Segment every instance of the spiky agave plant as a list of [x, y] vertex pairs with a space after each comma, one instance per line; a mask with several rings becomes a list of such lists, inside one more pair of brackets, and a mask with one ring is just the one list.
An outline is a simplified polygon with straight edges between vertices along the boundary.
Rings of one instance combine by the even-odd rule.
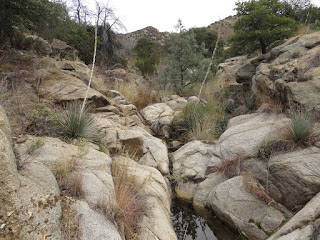
[[81, 114], [81, 105], [75, 102], [72, 102], [67, 104], [65, 108], [62, 112], [58, 114], [57, 124], [58, 132], [62, 137], [71, 139], [80, 138], [86, 138], [92, 140], [97, 140], [98, 136], [98, 127], [96, 122], [94, 118], [86, 108]]

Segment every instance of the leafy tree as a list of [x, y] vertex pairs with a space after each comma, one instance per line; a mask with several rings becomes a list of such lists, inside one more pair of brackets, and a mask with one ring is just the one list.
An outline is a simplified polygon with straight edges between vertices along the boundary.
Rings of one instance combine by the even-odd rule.
[[217, 36], [218, 36], [217, 32], [213, 30], [206, 27], [203, 27], [199, 28], [193, 28], [189, 31], [193, 31], [194, 35], [195, 33], [195, 38], [197, 42], [198, 45], [200, 45], [203, 43], [205, 47], [208, 51], [205, 57], [210, 58], [212, 53], [214, 49], [215, 44], [217, 40]]
[[176, 91], [180, 93], [189, 85], [197, 81], [201, 81], [205, 75], [209, 60], [204, 57], [207, 52], [204, 46], [204, 44], [198, 45], [196, 40], [195, 35], [192, 31], [188, 32], [183, 31], [182, 33], [172, 35], [171, 43], [168, 52], [167, 61], [167, 65], [160, 73], [158, 78], [161, 83], [165, 84], [169, 83], [173, 86]]
[[[26, 50], [30, 44], [25, 37], [23, 33], [28, 32], [39, 36], [50, 41], [55, 37], [63, 41], [79, 50], [79, 58], [88, 64], [92, 61], [94, 40], [94, 27], [86, 24], [87, 11], [81, 0], [77, 0], [79, 11], [77, 15], [76, 21], [72, 20], [68, 14], [66, 6], [60, 1], [38, 0], [2, 0], [0, 10], [0, 43], [9, 42], [11, 46]], [[99, 28], [97, 59], [108, 64], [120, 61], [124, 62], [117, 53], [121, 46], [117, 40], [116, 35], [113, 31], [114, 27], [122, 26], [119, 18], [115, 17], [113, 10], [107, 7], [100, 5], [98, 9], [98, 14], [102, 23]]]
[[320, 8], [317, 7], [313, 5], [312, 4], [310, 0], [286, 0], [283, 2], [284, 6], [283, 15], [294, 19], [299, 23], [303, 24], [310, 23], [314, 23], [315, 21], [320, 19]]
[[237, 7], [236, 8], [238, 15], [242, 16], [236, 23], [234, 26], [235, 34], [230, 39], [236, 54], [241, 54], [245, 51], [253, 51], [260, 48], [262, 53], [266, 53], [267, 47], [276, 40], [280, 40], [292, 36], [297, 29], [297, 26], [294, 20], [290, 18], [284, 17], [281, 12], [285, 6], [277, 0], [251, 0], [247, 2], [236, 2]]
[[48, 36], [50, 37], [60, 23], [65, 20], [68, 16], [66, 7], [64, 4], [53, 2], [46, 0], [2, 0], [1, 4], [0, 13], [0, 38], [5, 39], [12, 38], [14, 31], [14, 27], [18, 27], [22, 30], [27, 30], [38, 34], [46, 37]]
[[138, 39], [135, 46], [133, 50], [136, 58], [136, 61], [135, 66], [140, 70], [143, 75], [144, 76], [153, 74], [156, 69], [156, 67], [160, 60], [160, 44], [148, 38], [143, 37]]

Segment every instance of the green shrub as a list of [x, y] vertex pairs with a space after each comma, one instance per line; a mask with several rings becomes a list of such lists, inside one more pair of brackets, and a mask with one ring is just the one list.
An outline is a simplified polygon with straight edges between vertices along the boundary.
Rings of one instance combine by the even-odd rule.
[[81, 110], [81, 104], [75, 103], [69, 103], [66, 107], [62, 112], [58, 114], [57, 124], [58, 132], [62, 137], [71, 139], [80, 138], [86, 138], [92, 140], [98, 140], [98, 128], [93, 116], [89, 113], [87, 109], [85, 109], [80, 116]]
[[290, 121], [285, 130], [285, 138], [294, 142], [295, 143], [299, 143], [304, 144], [311, 143], [314, 137], [315, 131], [314, 125], [314, 121], [313, 117], [309, 114], [302, 111], [297, 111], [299, 112], [296, 112], [290, 117]]

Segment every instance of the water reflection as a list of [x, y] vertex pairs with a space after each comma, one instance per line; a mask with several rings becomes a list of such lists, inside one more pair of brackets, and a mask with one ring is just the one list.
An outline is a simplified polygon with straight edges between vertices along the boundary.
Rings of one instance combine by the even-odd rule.
[[174, 199], [172, 208], [173, 222], [176, 233], [179, 240], [216, 240], [216, 238], [211, 230], [208, 226], [203, 218], [196, 215], [195, 214], [191, 207], [187, 207], [180, 202]]
[[200, 215], [204, 217], [200, 217], [193, 209], [191, 205], [187, 205], [174, 198], [172, 206], [172, 215], [173, 223], [177, 236], [179, 240], [239, 240], [243, 239], [239, 233], [234, 232], [220, 221], [210, 214], [206, 212], [202, 212]]

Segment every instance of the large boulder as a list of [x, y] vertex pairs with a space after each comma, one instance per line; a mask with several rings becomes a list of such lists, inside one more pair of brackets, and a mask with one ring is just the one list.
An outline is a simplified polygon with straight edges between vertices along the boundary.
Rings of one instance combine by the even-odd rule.
[[199, 101], [199, 100], [196, 96], [192, 96], [188, 98], [188, 100], [183, 97], [181, 97], [177, 95], [171, 95], [167, 101], [165, 103], [174, 111], [180, 111], [188, 102], [195, 101]]
[[190, 142], [182, 147], [172, 154], [173, 160], [173, 173], [176, 177], [187, 180], [191, 180], [195, 182], [203, 181], [209, 173], [214, 172], [221, 162], [221, 159], [217, 156], [216, 147], [215, 145], [206, 144], [196, 140], [191, 142]]
[[172, 154], [173, 170], [173, 175], [177, 183], [175, 188], [178, 198], [188, 201], [192, 201], [199, 183], [204, 180], [205, 180], [208, 175], [216, 170], [221, 162], [221, 160], [218, 156], [216, 150], [217, 149], [215, 145], [206, 144], [196, 140], [186, 144]]
[[219, 217], [231, 226], [240, 231], [249, 239], [259, 240], [260, 239], [266, 239], [268, 235], [278, 228], [286, 219], [285, 214], [270, 205], [263, 202], [255, 195], [247, 191], [246, 181], [243, 176], [238, 176], [217, 185], [210, 193], [207, 200], [208, 204], [207, 207], [211, 208], [217, 215]]
[[79, 200], [72, 204], [72, 208], [76, 213], [76, 219], [79, 219], [79, 230], [81, 234], [81, 240], [106, 240], [104, 239], [120, 240], [122, 239], [114, 223], [103, 214], [90, 208], [90, 206], [84, 201]]
[[119, 164], [125, 166], [125, 167], [129, 176], [134, 176], [136, 185], [141, 186], [141, 194], [146, 197], [144, 199], [147, 207], [140, 223], [141, 231], [139, 239], [155, 240], [164, 238], [168, 240], [176, 240], [177, 238], [173, 228], [171, 216], [171, 193], [170, 186], [160, 172], [154, 168], [138, 164], [134, 160], [124, 157], [118, 157], [114, 159]]
[[56, 197], [59, 196], [60, 192], [56, 179], [50, 170], [42, 162], [28, 162], [23, 165], [22, 170], [18, 173], [22, 184], [16, 194], [14, 194], [15, 198], [15, 211], [13, 214], [18, 213], [20, 219], [17, 223], [22, 227], [17, 238], [22, 240], [26, 239], [37, 240], [41, 236], [45, 237], [50, 236], [54, 239], [61, 239], [62, 235], [60, 227], [61, 211], [60, 203]]
[[74, 48], [70, 46], [65, 42], [57, 39], [53, 39], [51, 45], [52, 51], [52, 55], [57, 56], [63, 59], [74, 60], [76, 60], [78, 55], [78, 51]]
[[[113, 180], [111, 174], [111, 163], [112, 159], [104, 153], [94, 149], [88, 144], [83, 146], [79, 145], [67, 144], [58, 139], [47, 137], [41, 138], [43, 142], [34, 152], [30, 152], [30, 148], [37, 143], [37, 138], [29, 136], [26, 142], [18, 144], [16, 144], [16, 151], [20, 156], [20, 163], [22, 165], [30, 159], [35, 162], [40, 162], [44, 164], [54, 173], [56, 173], [67, 168], [67, 174], [74, 174], [77, 181], [79, 181], [79, 191], [87, 202], [94, 205], [98, 205], [101, 199], [110, 199], [114, 193], [114, 189]], [[61, 176], [65, 178], [69, 176]]]
[[189, 102], [195, 102], [193, 101], [199, 102], [199, 99], [195, 96], [190, 97], [188, 100], [184, 98], [177, 95], [172, 95], [168, 97], [162, 97], [161, 100], [163, 102], [150, 105], [141, 110], [141, 114], [147, 122], [147, 124], [151, 126], [151, 128], [155, 134], [169, 138], [170, 136], [170, 127], [174, 120], [179, 114], [184, 106]]
[[221, 62], [218, 66], [217, 76], [224, 78], [228, 81], [225, 82], [235, 82], [236, 80], [235, 75], [236, 77], [236, 73], [243, 64], [247, 59], [247, 57], [245, 56], [238, 56], [240, 57], [235, 57], [227, 59], [222, 63]]
[[320, 205], [320, 192], [314, 197], [297, 213], [284, 225], [274, 234], [267, 240], [291, 240], [312, 239], [319, 239], [319, 230], [318, 232], [319, 227]]
[[241, 156], [245, 157], [250, 156], [255, 156], [259, 147], [267, 141], [271, 141], [278, 140], [282, 137], [284, 127], [285, 127], [288, 120], [284, 115], [271, 114], [265, 113], [260, 114], [258, 113], [253, 113], [232, 118], [229, 122], [227, 130], [221, 135], [217, 143], [219, 150], [219, 156], [223, 159], [232, 159]]
[[102, 137], [102, 142], [110, 151], [117, 152], [121, 152], [129, 154], [129, 156], [133, 158], [141, 164], [150, 166], [159, 169], [162, 174], [169, 175], [169, 167], [168, 150], [166, 146], [163, 141], [153, 136], [145, 130], [139, 126], [132, 126], [130, 127], [122, 125], [112, 120], [105, 117], [105, 113], [98, 113], [94, 115], [99, 124], [100, 130]]
[[[47, 100], [52, 101], [55, 103], [61, 103], [71, 101], [83, 101], [86, 94], [87, 89], [87, 85], [81, 80], [70, 74], [61, 71], [56, 69], [41, 69], [36, 73], [41, 80], [41, 84], [39, 86], [39, 96]], [[109, 104], [108, 100], [105, 96], [94, 89], [90, 88], [87, 95], [88, 99], [88, 103], [96, 107], [101, 107]]]
[[168, 138], [170, 134], [170, 126], [173, 121], [175, 117], [175, 112], [165, 103], [155, 103], [157, 104], [150, 105], [141, 110], [141, 113], [143, 117], [147, 120], [148, 124], [150, 124], [152, 129], [155, 133], [159, 135], [163, 135]]
[[309, 147], [309, 148], [297, 150], [292, 152], [282, 153], [272, 156], [269, 162], [270, 179], [274, 186], [278, 189], [282, 196], [278, 201], [288, 208], [294, 211], [301, 209], [304, 205], [320, 191], [320, 178], [319, 174], [320, 168], [320, 149], [316, 147]]
[[197, 188], [195, 190], [193, 200], [193, 205], [195, 209], [203, 210], [209, 204], [208, 199], [210, 198], [208, 198], [212, 191], [214, 191], [215, 187], [219, 184], [229, 179], [224, 173], [216, 171], [216, 172], [209, 174], [205, 180], [198, 184]]

